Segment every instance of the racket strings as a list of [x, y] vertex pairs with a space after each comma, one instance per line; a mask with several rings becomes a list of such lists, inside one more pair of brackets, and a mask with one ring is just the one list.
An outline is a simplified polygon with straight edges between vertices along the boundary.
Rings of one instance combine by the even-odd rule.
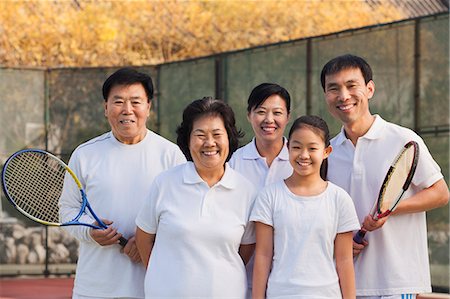
[[410, 174], [414, 159], [414, 147], [409, 147], [396, 159], [395, 163], [391, 167], [389, 175], [387, 180], [384, 184], [379, 204], [378, 212], [383, 213], [387, 211], [393, 209], [400, 199], [398, 194], [402, 194], [402, 189]]
[[16, 205], [31, 216], [47, 222], [59, 223], [59, 210], [58, 203], [62, 192], [66, 170], [58, 161], [42, 153], [36, 152], [26, 152], [16, 156], [9, 163], [5, 172], [5, 181], [9, 195]]

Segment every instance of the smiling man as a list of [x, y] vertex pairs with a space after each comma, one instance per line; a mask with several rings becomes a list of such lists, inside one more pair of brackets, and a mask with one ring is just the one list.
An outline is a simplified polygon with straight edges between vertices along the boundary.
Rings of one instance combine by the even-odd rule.
[[[74, 299], [95, 298], [144, 298], [144, 278], [145, 272], [135, 242], [135, 220], [142, 203], [149, 192], [152, 181], [159, 173], [186, 161], [179, 147], [150, 130], [145, 126], [150, 113], [153, 94], [153, 84], [150, 76], [130, 68], [123, 68], [112, 74], [103, 84], [104, 113], [111, 127], [111, 131], [90, 140], [77, 147], [71, 157], [69, 164], [79, 178], [92, 206], [110, 227], [104, 230], [96, 230], [85, 227], [68, 227], [67, 229], [79, 242], [79, 253], [73, 295]], [[77, 205], [79, 196], [77, 188], [64, 187], [64, 191], [61, 201], [61, 217], [66, 220], [73, 219], [78, 211]], [[122, 249], [117, 242], [122, 235], [129, 240]], [[89, 215], [83, 215], [87, 221], [94, 222]]]
[[[433, 159], [421, 137], [409, 129], [386, 121], [378, 115], [372, 115], [369, 108], [369, 101], [374, 96], [375, 90], [371, 67], [363, 58], [352, 55], [343, 55], [330, 60], [322, 69], [321, 82], [329, 112], [343, 124], [341, 132], [330, 141], [334, 151], [329, 157], [328, 180], [345, 189], [352, 197], [359, 219], [365, 230], [370, 231], [362, 244], [352, 243], [355, 259], [356, 291], [358, 298], [387, 298], [392, 299], [415, 298], [418, 293], [431, 291], [427, 244], [427, 234], [425, 212], [447, 204], [449, 196], [448, 188], [438, 165]], [[420, 152], [418, 165], [410, 187], [405, 193], [396, 210], [389, 216], [375, 221], [369, 214], [377, 197], [385, 175], [396, 155], [405, 144], [412, 140], [419, 144]]]

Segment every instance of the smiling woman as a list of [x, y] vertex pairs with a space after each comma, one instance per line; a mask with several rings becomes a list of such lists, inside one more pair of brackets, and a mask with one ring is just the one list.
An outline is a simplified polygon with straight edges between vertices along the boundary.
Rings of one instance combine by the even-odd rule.
[[206, 181], [210, 187], [212, 186], [221, 179], [225, 171], [224, 165], [229, 153], [229, 148], [228, 135], [221, 117], [212, 115], [210, 116], [203, 116], [194, 121], [192, 131], [190, 135], [189, 145], [190, 153], [197, 171], [202, 179]]
[[145, 298], [176, 298], [183, 297], [214, 298], [218, 297], [235, 298], [245, 298], [247, 289], [247, 279], [245, 269], [245, 264], [253, 253], [255, 241], [253, 224], [247, 220], [257, 191], [248, 180], [226, 164], [238, 146], [238, 140], [242, 133], [235, 127], [235, 118], [232, 109], [223, 101], [210, 98], [203, 98], [188, 105], [183, 113], [183, 120], [177, 131], [177, 143], [189, 161], [164, 173], [157, 177], [152, 187], [151, 192], [136, 220], [137, 228], [136, 239], [141, 258], [147, 266], [145, 289]]
[[209, 98], [205, 98], [192, 102], [185, 110], [183, 114], [183, 121], [177, 130], [178, 135], [177, 142], [183, 152], [186, 156], [188, 161], [193, 161], [197, 171], [204, 180], [210, 182], [212, 187], [221, 178], [225, 170], [225, 163], [230, 159], [231, 155], [238, 147], [238, 139], [243, 135], [235, 126], [235, 121], [234, 114], [231, 108], [222, 101]]

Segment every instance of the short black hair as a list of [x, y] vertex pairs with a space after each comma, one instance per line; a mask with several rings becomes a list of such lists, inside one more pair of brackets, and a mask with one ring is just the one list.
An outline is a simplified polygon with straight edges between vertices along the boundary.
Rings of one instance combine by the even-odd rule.
[[140, 83], [143, 87], [145, 91], [148, 98], [148, 103], [153, 98], [153, 94], [154, 90], [152, 80], [150, 76], [144, 73], [140, 72], [133, 68], [126, 67], [118, 70], [108, 77], [104, 83], [102, 89], [103, 97], [106, 102], [110, 92], [112, 88], [118, 85], [130, 85]]
[[247, 112], [250, 113], [254, 109], [258, 107], [269, 97], [273, 95], [279, 95], [285, 102], [288, 114], [290, 111], [291, 101], [289, 92], [283, 87], [277, 84], [273, 83], [263, 83], [256, 86], [251, 92], [248, 101]]
[[228, 136], [229, 144], [229, 153], [226, 162], [230, 159], [232, 154], [236, 151], [239, 146], [239, 138], [243, 137], [243, 132], [236, 127], [235, 117], [232, 108], [223, 101], [209, 97], [204, 97], [204, 98], [192, 101], [184, 110], [181, 124], [178, 126], [176, 131], [177, 135], [177, 143], [183, 153], [188, 161], [193, 161], [189, 148], [189, 142], [194, 122], [201, 117], [206, 116], [218, 116], [222, 118]]
[[372, 70], [369, 64], [362, 58], [358, 56], [350, 54], [346, 54], [334, 58], [327, 62], [322, 69], [320, 78], [322, 87], [325, 92], [325, 76], [335, 74], [342, 70], [346, 69], [355, 68], [360, 69], [363, 76], [366, 84], [370, 81], [373, 80], [372, 76]]

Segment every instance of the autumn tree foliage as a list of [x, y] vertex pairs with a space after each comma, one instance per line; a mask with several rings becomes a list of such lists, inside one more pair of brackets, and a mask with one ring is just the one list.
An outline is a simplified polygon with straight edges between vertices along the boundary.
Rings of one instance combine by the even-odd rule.
[[50, 1], [22, 1], [2, 0], [0, 4], [0, 65], [17, 67], [30, 66], [58, 67], [63, 66], [104, 66], [127, 65], [148, 65], [201, 56], [259, 45], [307, 37], [401, 19], [403, 13], [388, 5], [370, 6], [363, 0], [233, 1], [89, 1], [82, 0]]

